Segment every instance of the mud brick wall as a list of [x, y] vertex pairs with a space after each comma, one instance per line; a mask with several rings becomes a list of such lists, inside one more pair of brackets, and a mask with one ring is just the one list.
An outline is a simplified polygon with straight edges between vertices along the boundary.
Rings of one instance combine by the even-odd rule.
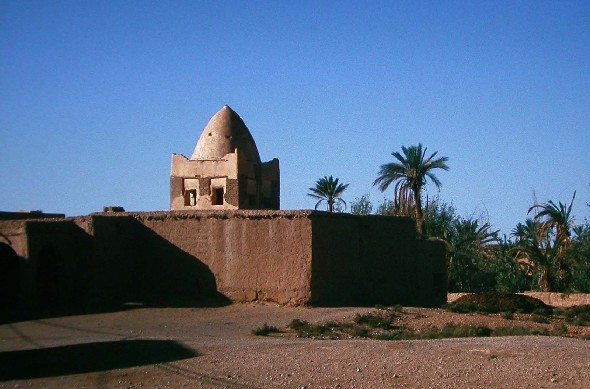
[[427, 306], [439, 305], [446, 297], [446, 290], [434, 290], [433, 283], [434, 273], [444, 269], [444, 245], [435, 242], [427, 247], [415, 238], [415, 228], [411, 219], [373, 216], [355, 216], [343, 214], [316, 213], [311, 215], [313, 235], [312, 242], [313, 249], [312, 280], [311, 285], [312, 289], [313, 303], [320, 305], [359, 305], [392, 304]]
[[[206, 266], [214, 277], [216, 290], [233, 301], [273, 301], [281, 304], [300, 305], [310, 300], [311, 256], [311, 224], [305, 212], [272, 211], [245, 211], [193, 212], [174, 211], [160, 214], [151, 214], [138, 215], [138, 221], [155, 234]], [[169, 275], [174, 278], [183, 277], [181, 273]]]
[[27, 305], [60, 305], [134, 301], [167, 305], [179, 299], [192, 303], [213, 296], [221, 296], [233, 302], [268, 301], [288, 305], [354, 305], [395, 304], [426, 306], [441, 305], [446, 299], [446, 277], [444, 243], [416, 240], [413, 222], [409, 219], [377, 216], [358, 216], [312, 211], [221, 210], [217, 211], [183, 211], [136, 213], [104, 213], [62, 220], [0, 221], [0, 232], [20, 262], [20, 299]]

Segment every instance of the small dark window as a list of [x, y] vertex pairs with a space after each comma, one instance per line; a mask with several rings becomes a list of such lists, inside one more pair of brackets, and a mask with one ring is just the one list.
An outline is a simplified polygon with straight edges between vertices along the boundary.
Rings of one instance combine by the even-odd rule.
[[186, 190], [185, 192], [184, 201], [184, 205], [187, 206], [195, 206], [197, 197], [196, 189], [191, 189], [193, 190]]
[[212, 205], [223, 205], [224, 189], [222, 188], [213, 188], [212, 203]]

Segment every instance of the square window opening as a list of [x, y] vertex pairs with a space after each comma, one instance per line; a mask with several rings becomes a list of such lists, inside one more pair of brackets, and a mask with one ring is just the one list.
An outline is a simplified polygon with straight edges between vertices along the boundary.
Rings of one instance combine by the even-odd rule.
[[190, 189], [192, 190], [187, 190], [185, 191], [184, 200], [184, 205], [187, 206], [194, 206], [196, 205], [197, 195], [196, 189]]
[[224, 201], [224, 189], [222, 188], [213, 188], [212, 199], [212, 205], [223, 205]]

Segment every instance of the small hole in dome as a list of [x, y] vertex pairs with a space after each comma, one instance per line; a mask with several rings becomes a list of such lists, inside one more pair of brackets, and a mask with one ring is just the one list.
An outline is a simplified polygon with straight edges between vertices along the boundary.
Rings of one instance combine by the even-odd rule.
[[208, 136], [212, 136], [212, 133], [208, 133]]

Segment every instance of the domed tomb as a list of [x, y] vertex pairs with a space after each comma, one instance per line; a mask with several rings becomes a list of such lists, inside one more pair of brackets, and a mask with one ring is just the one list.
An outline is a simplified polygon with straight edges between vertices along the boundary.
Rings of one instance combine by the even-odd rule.
[[240, 156], [250, 161], [259, 163], [261, 162], [258, 150], [250, 132], [239, 115], [228, 106], [224, 105], [209, 121], [202, 133], [197, 143], [191, 158], [193, 160], [219, 159], [224, 158], [226, 154], [234, 153], [236, 149], [240, 149]]
[[237, 113], [225, 104], [207, 123], [200, 136], [190, 159], [178, 154], [173, 154], [172, 158], [170, 180], [170, 210], [255, 209], [280, 209], [280, 175], [278, 158], [262, 164], [254, 139], [244, 122]]

